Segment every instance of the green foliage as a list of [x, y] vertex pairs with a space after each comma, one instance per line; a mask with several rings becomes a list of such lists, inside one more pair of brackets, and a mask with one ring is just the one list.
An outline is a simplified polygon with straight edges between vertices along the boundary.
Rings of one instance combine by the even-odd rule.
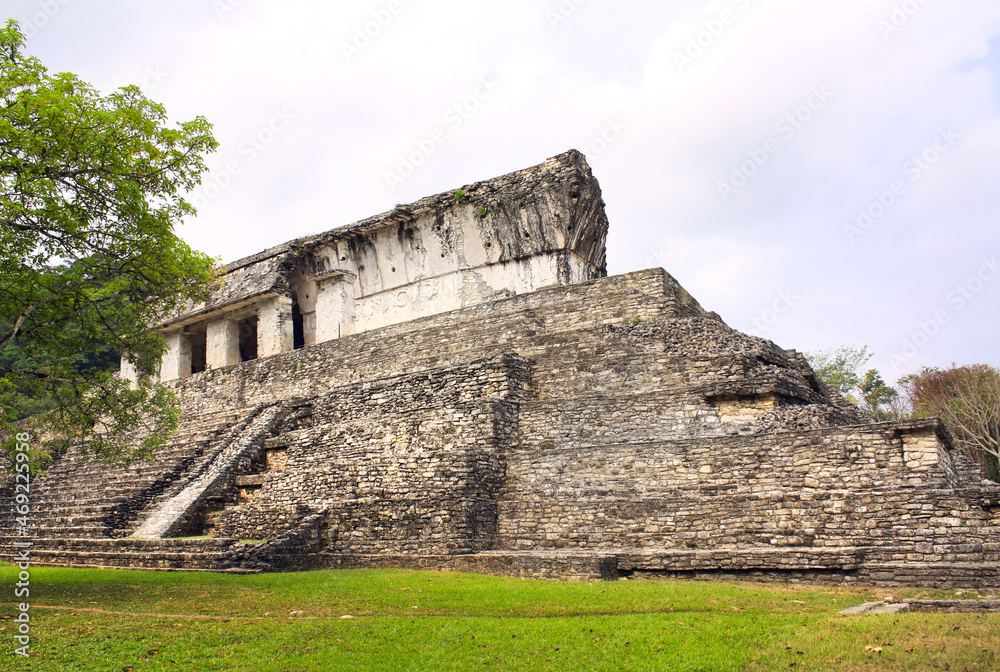
[[487, 207], [485, 206], [480, 206], [478, 209], [479, 217], [484, 218], [488, 215], [489, 211]]
[[636, 314], [631, 320], [631, 324], [634, 326], [639, 325], [642, 321], [642, 319], [641, 315]]
[[835, 350], [806, 355], [818, 377], [835, 388], [876, 421], [887, 421], [910, 417], [940, 417], [952, 432], [960, 448], [981, 465], [986, 478], [1000, 483], [1000, 370], [987, 365], [953, 366], [949, 369], [926, 368], [919, 373], [901, 378], [897, 383], [898, 389], [887, 385], [878, 371], [872, 368], [861, 375], [859, 371], [873, 356], [867, 347], [842, 346]]
[[870, 369], [861, 374], [862, 367], [874, 356], [865, 345], [859, 348], [845, 345], [830, 351], [823, 351], [813, 354], [807, 353], [806, 357], [815, 372], [817, 377], [833, 387], [875, 421], [881, 422], [899, 419], [906, 415], [902, 398], [896, 389], [886, 384], [878, 370]]
[[[12, 20], [0, 32], [0, 373], [7, 382], [0, 391], [0, 436], [10, 437], [15, 422], [30, 414], [26, 427], [51, 447], [86, 440], [93, 453], [121, 463], [156, 450], [176, 427], [179, 414], [168, 391], [152, 383], [165, 342], [147, 327], [203, 296], [213, 275], [214, 260], [192, 250], [174, 234], [175, 223], [195, 210], [182, 196], [200, 182], [205, 156], [217, 147], [208, 122], [200, 117], [171, 129], [164, 107], [146, 98], [137, 87], [125, 87], [105, 97], [70, 73], [50, 75], [40, 61], [23, 53], [25, 38]], [[119, 352], [144, 376], [137, 390], [113, 375], [113, 361]]]
[[[878, 599], [889, 592], [853, 587], [678, 581], [555, 582], [431, 572], [358, 570], [251, 575], [32, 568], [31, 605], [32, 657], [24, 662], [26, 670], [220, 670], [362, 670], [453, 671], [486, 669], [523, 672], [569, 670], [620, 672], [627, 670], [770, 672], [774, 670], [885, 671], [937, 669], [996, 670], [1000, 621], [978, 614], [901, 614], [891, 617], [842, 617], [839, 610]], [[958, 600], [954, 591], [896, 588], [891, 591], [900, 601], [915, 596]], [[13, 585], [19, 569], [0, 566], [0, 582]], [[11, 618], [0, 623], [0, 632], [8, 641], [14, 625]], [[11, 605], [3, 615], [17, 613]]]
[[831, 351], [821, 351], [815, 354], [807, 353], [806, 357], [819, 378], [836, 389], [840, 394], [850, 397], [859, 391], [862, 379], [859, 369], [873, 357], [867, 346], [857, 348], [850, 346], [841, 346]]
[[1000, 370], [985, 364], [975, 364], [966, 366], [953, 366], [949, 369], [925, 368], [920, 373], [905, 380], [907, 393], [918, 417], [940, 417], [950, 429], [961, 449], [982, 465], [985, 477], [1000, 483]]
[[453, 197], [456, 202], [460, 202], [466, 196], [466, 192], [462, 189], [458, 189], [453, 193]]
[[897, 389], [886, 384], [878, 370], [872, 369], [867, 371], [859, 384], [860, 400], [859, 407], [876, 421], [881, 422], [900, 419], [906, 414], [901, 405], [901, 398]]

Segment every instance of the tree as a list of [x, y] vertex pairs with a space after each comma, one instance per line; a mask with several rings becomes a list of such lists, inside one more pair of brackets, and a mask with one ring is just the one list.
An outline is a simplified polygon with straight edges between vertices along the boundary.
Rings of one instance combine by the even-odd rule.
[[866, 345], [859, 348], [844, 345], [834, 350], [805, 355], [819, 378], [829, 384], [874, 420], [879, 422], [897, 419], [905, 415], [901, 397], [896, 389], [886, 384], [877, 369], [869, 369], [864, 374], [860, 373], [861, 369], [873, 356]]
[[818, 377], [836, 389], [841, 395], [850, 396], [858, 391], [861, 381], [861, 377], [857, 371], [873, 357], [873, 353], [869, 352], [868, 346], [857, 348], [845, 345], [829, 351], [821, 351], [815, 354], [807, 353], [806, 356]]
[[[131, 85], [104, 96], [71, 73], [51, 75], [37, 59], [24, 54], [25, 40], [15, 21], [0, 30], [0, 407], [0, 433], [9, 452], [16, 420], [48, 448], [84, 441], [92, 452], [109, 461], [126, 462], [159, 448], [180, 420], [175, 400], [165, 388], [151, 382], [165, 347], [163, 338], [147, 327], [204, 295], [213, 274], [214, 261], [190, 248], [173, 233], [176, 222], [195, 211], [182, 196], [200, 183], [205, 156], [218, 146], [204, 117], [169, 128], [165, 109]], [[108, 353], [121, 353], [142, 376], [136, 389], [108, 370]], [[21, 416], [36, 410], [48, 410], [25, 420]]]
[[1000, 483], [1000, 370], [984, 364], [954, 366], [947, 370], [926, 368], [906, 381], [907, 393], [918, 417], [935, 416], [941, 418], [952, 432], [959, 447], [982, 466], [986, 478]]
[[872, 369], [867, 371], [859, 386], [861, 395], [858, 405], [869, 417], [878, 422], [882, 422], [901, 419], [909, 415], [904, 398], [897, 389], [886, 384], [878, 370]]

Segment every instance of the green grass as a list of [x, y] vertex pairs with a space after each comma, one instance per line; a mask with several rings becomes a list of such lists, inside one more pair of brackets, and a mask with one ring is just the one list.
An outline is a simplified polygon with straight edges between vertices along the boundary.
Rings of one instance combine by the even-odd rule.
[[[13, 656], [14, 567], [0, 567], [4, 598], [0, 603], [0, 670], [275, 670], [430, 670], [605, 670], [609, 672], [825, 670], [1000, 670], [1000, 615], [920, 614], [843, 617], [838, 610], [887, 595], [887, 591], [716, 582], [637, 581], [565, 583], [413, 571], [337, 571], [249, 576], [35, 568], [31, 575], [32, 658]], [[899, 597], [955, 597], [955, 592], [912, 590], [893, 593]]]

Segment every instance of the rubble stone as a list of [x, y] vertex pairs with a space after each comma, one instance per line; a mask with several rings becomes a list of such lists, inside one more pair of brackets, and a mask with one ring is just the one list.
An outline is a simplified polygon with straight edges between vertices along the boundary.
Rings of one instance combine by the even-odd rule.
[[[256, 571], [328, 567], [419, 567], [555, 578], [686, 577], [965, 587], [1000, 586], [1000, 488], [984, 480], [937, 420], [873, 424], [817, 377], [799, 353], [731, 329], [701, 305], [661, 268], [603, 278], [606, 223], [599, 188], [581, 155], [571, 152], [535, 168], [427, 199], [312, 239], [287, 244], [234, 264], [214, 298], [159, 326], [178, 347], [167, 385], [181, 398], [182, 428], [156, 460], [118, 469], [89, 462], [78, 447], [56, 456], [47, 474], [32, 483], [33, 559], [38, 564]], [[13, 482], [0, 482], [4, 548], [11, 548]], [[441, 271], [456, 281], [446, 299], [429, 284]], [[388, 302], [368, 314], [378, 295]]]

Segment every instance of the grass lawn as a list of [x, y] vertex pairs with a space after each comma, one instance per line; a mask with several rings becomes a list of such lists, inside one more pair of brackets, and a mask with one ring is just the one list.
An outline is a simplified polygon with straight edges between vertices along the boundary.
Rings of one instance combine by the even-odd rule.
[[13, 655], [16, 568], [0, 565], [3, 598], [0, 602], [0, 670], [186, 671], [427, 670], [601, 670], [609, 672], [827, 670], [1000, 670], [1000, 615], [924, 614], [841, 616], [838, 610], [885, 596], [954, 598], [955, 591], [859, 589], [715, 582], [636, 581], [565, 583], [413, 571], [329, 571], [291, 574], [235, 575], [37, 568], [31, 570], [31, 658]]

